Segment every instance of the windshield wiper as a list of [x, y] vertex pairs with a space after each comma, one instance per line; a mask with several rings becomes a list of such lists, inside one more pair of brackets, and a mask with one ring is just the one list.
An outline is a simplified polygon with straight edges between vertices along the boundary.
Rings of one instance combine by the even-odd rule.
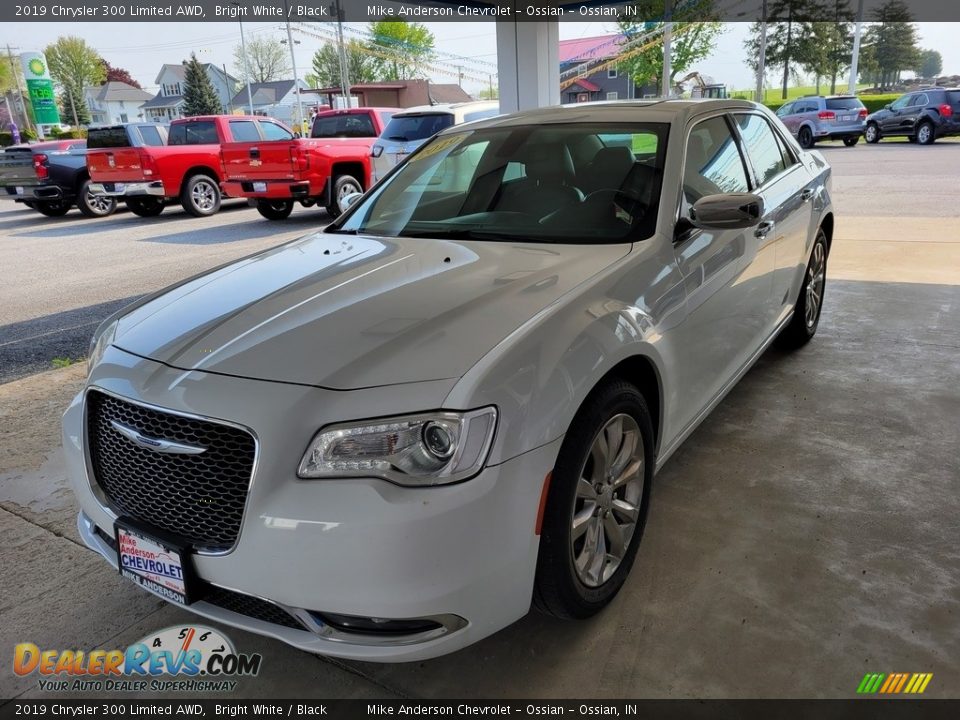
[[395, 140], [405, 142], [410, 140], [406, 136], [398, 135], [394, 135], [392, 136], [388, 136], [384, 139], [391, 140]]
[[324, 232], [334, 234], [339, 234], [356, 235], [360, 232], [355, 229], [326, 228]]

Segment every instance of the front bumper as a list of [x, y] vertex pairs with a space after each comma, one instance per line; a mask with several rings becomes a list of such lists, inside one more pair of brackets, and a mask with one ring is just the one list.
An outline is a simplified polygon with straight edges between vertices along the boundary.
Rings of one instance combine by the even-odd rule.
[[166, 197], [162, 181], [115, 183], [91, 183], [89, 187], [91, 194], [118, 198], [143, 196]]
[[[282, 640], [308, 652], [371, 661], [415, 661], [444, 654], [471, 644], [522, 617], [529, 610], [539, 542], [535, 527], [543, 478], [555, 462], [560, 440], [485, 470], [472, 480], [450, 486], [410, 489], [376, 479], [302, 481], [295, 476], [297, 464], [315, 430], [331, 422], [434, 407], [450, 388], [450, 381], [344, 392], [180, 371], [110, 348], [92, 373], [90, 384], [132, 400], [249, 426], [260, 446], [238, 542], [229, 553], [190, 555], [197, 575], [205, 583], [272, 602], [302, 621], [300, 630], [268, 622], [200, 600], [188, 608], [202, 616]], [[84, 398], [80, 393], [63, 416], [64, 447], [71, 479], [81, 507], [78, 525], [85, 543], [115, 566], [117, 558], [109, 545], [115, 516], [93, 485], [85, 451]], [[437, 618], [444, 631], [391, 637], [336, 630], [317, 616], [326, 614], [399, 620]]]

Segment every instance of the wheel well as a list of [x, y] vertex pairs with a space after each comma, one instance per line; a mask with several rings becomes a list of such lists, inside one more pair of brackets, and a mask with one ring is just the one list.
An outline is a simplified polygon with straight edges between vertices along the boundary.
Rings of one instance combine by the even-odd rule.
[[829, 213], [822, 218], [821, 227], [823, 230], [826, 237], [827, 253], [829, 255], [832, 243], [834, 228], [834, 217], [832, 213]]
[[74, 187], [78, 193], [83, 184], [86, 180], [90, 179], [89, 175], [87, 171], [83, 170], [83, 171], [78, 172], [75, 182]]
[[196, 166], [187, 170], [184, 175], [180, 184], [182, 189], [183, 184], [193, 177], [193, 176], [202, 174], [210, 177], [219, 186], [219, 182], [220, 182], [218, 173], [213, 169], [206, 166]]
[[662, 402], [662, 393], [659, 375], [652, 361], [646, 357], [639, 354], [625, 359], [620, 362], [604, 375], [598, 385], [611, 378], [618, 378], [631, 383], [641, 392], [647, 402], [654, 430], [654, 447], [658, 449], [661, 432]]
[[362, 187], [366, 189], [367, 183], [366, 174], [362, 162], [340, 162], [333, 165], [331, 171], [331, 192], [332, 190], [332, 184], [338, 175], [349, 174], [359, 181]]

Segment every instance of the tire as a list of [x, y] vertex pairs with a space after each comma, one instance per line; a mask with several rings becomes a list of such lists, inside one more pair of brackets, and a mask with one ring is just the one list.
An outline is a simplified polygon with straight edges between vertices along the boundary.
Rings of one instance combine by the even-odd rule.
[[63, 217], [70, 209], [70, 205], [61, 201], [36, 201], [34, 209], [44, 215], [50, 217]]
[[126, 204], [129, 210], [136, 215], [142, 217], [155, 217], [160, 215], [164, 209], [164, 203], [163, 199], [155, 197], [130, 197], [126, 199]]
[[813, 147], [815, 143], [812, 132], [808, 127], [802, 127], [798, 133], [798, 141], [801, 147], [805, 149], [809, 149]]
[[24, 204], [27, 207], [31, 209], [36, 209], [36, 202], [34, 201], [24, 201], [23, 205]]
[[848, 147], [852, 147], [858, 144], [860, 136], [852, 136], [843, 138], [844, 145]]
[[77, 207], [84, 216], [89, 218], [106, 217], [114, 213], [117, 207], [117, 202], [115, 198], [103, 196], [94, 196], [90, 194], [89, 189], [91, 182], [88, 178], [82, 184], [79, 190], [76, 203]]
[[217, 181], [207, 174], [200, 173], [192, 176], [185, 180], [180, 195], [181, 204], [185, 211], [195, 217], [205, 217], [213, 215], [220, 209], [221, 201], [221, 193]]
[[821, 314], [824, 295], [828, 254], [825, 233], [821, 227], [817, 233], [795, 307], [793, 317], [777, 338], [776, 345], [782, 350], [795, 350], [809, 342], [817, 331]]
[[916, 137], [917, 144], [924, 145], [932, 145], [935, 141], [935, 132], [933, 124], [928, 121], [923, 121], [917, 126]]
[[287, 218], [292, 213], [293, 207], [293, 200], [259, 200], [256, 207], [259, 213], [265, 218], [269, 220], [282, 220]]
[[864, 133], [865, 141], [869, 144], [874, 144], [878, 143], [882, 136], [881, 135], [878, 125], [872, 122], [867, 124]]
[[326, 208], [328, 213], [331, 218], [337, 218], [343, 211], [340, 206], [340, 200], [346, 195], [357, 192], [362, 193], [363, 187], [361, 182], [351, 175], [340, 175], [335, 178], [331, 195], [331, 203]]
[[[534, 604], [542, 611], [560, 618], [586, 618], [602, 610], [621, 589], [634, 561], [645, 525], [655, 461], [652, 420], [644, 397], [636, 387], [622, 380], [616, 379], [602, 384], [591, 393], [577, 413], [566, 434], [553, 471], [544, 512], [534, 591]], [[605, 455], [601, 449], [612, 441], [621, 449]], [[620, 477], [630, 476], [624, 484], [617, 485], [617, 469]], [[612, 468], [599, 460], [604, 457], [612, 457]], [[625, 459], [623, 455], [626, 447], [633, 447], [632, 453]], [[610, 556], [617, 554], [617, 544], [620, 549], [616, 563]], [[574, 524], [583, 529], [575, 535]], [[612, 541], [619, 534], [620, 543]]]

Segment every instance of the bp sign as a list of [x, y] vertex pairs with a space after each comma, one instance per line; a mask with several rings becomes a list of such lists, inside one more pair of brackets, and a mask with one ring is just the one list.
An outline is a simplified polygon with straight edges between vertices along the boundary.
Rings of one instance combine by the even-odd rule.
[[43, 125], [59, 124], [60, 120], [51, 78], [47, 66], [45, 57], [42, 53], [33, 52], [20, 54], [21, 62], [30, 101], [33, 110], [36, 123]]

